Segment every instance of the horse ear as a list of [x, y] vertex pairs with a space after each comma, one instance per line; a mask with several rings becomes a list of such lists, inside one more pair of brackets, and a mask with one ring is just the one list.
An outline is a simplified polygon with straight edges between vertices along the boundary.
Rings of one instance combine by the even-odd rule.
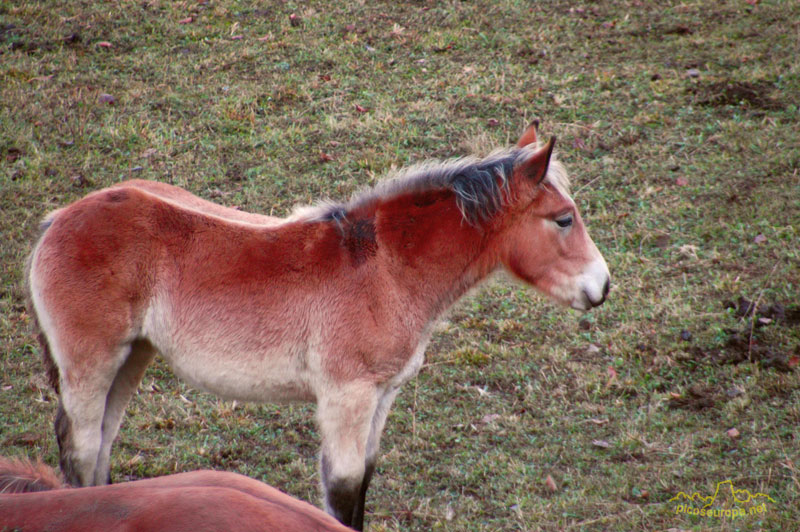
[[537, 139], [537, 131], [539, 127], [539, 119], [534, 119], [522, 135], [517, 143], [517, 147], [522, 148], [531, 144], [536, 143]]
[[556, 137], [551, 137], [546, 146], [534, 153], [528, 160], [520, 164], [517, 171], [527, 178], [532, 179], [538, 186], [546, 176], [556, 139]]

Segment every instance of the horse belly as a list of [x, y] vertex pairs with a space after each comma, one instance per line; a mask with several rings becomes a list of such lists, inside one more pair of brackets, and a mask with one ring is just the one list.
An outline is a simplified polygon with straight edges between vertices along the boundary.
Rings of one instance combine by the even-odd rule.
[[[256, 320], [248, 320], [245, 314], [202, 312], [189, 309], [204, 309], [199, 305], [181, 305], [161, 295], [151, 302], [143, 322], [142, 335], [148, 339], [169, 364], [176, 375], [194, 387], [229, 399], [258, 402], [314, 401], [318, 360], [309, 353], [302, 333], [295, 327], [287, 327], [281, 332], [265, 333], [263, 324]], [[210, 303], [207, 308], [218, 308], [223, 305]]]
[[194, 342], [181, 335], [176, 335], [164, 341], [153, 343], [178, 377], [197, 388], [231, 400], [260, 402], [314, 401], [313, 376], [308, 366], [306, 350], [300, 346], [288, 344], [270, 346], [244, 341], [240, 338], [228, 338], [224, 336], [213, 338], [197, 337]]
[[178, 376], [194, 387], [223, 397], [242, 401], [265, 402], [315, 401], [312, 379], [302, 360], [305, 354], [296, 349], [287, 348], [270, 349], [259, 352], [240, 351], [233, 354], [226, 349], [216, 350], [198, 349], [167, 350], [163, 355]]

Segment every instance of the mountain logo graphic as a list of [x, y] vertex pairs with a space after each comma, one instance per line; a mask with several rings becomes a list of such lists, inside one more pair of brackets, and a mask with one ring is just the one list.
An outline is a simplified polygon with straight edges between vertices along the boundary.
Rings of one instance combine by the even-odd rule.
[[755, 503], [763, 502], [765, 499], [773, 503], [776, 502], [768, 495], [760, 492], [752, 493], [746, 489], [736, 489], [731, 480], [725, 480], [717, 483], [714, 495], [704, 496], [697, 492], [695, 492], [690, 496], [683, 492], [680, 492], [668, 501], [675, 502], [689, 501], [693, 502], [702, 501], [703, 505], [702, 508], [706, 509], [713, 505], [717, 498], [720, 494], [724, 495], [725, 491], [728, 490], [733, 500], [738, 504]]

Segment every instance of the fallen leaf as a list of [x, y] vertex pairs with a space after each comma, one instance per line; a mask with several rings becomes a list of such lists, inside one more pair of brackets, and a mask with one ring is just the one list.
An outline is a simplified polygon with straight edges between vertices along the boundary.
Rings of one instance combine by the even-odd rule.
[[15, 147], [7, 148], [7, 153], [6, 158], [7, 162], [13, 163], [20, 158], [24, 154], [21, 150]]
[[735, 428], [731, 428], [726, 432], [729, 437], [733, 439], [735, 439], [739, 437], [740, 436], [740, 432]]
[[302, 19], [297, 15], [293, 13], [289, 16], [290, 22], [291, 25], [295, 27], [300, 26], [302, 23]]
[[592, 355], [597, 354], [601, 352], [601, 348], [595, 344], [589, 344], [586, 348], [586, 353], [590, 355]]
[[499, 125], [499, 121], [498, 120], [494, 118], [491, 118], [487, 120], [487, 125], [491, 127], [495, 127]]
[[335, 158], [329, 154], [325, 152], [320, 152], [320, 160], [323, 162], [327, 162], [331, 161]]
[[97, 46], [105, 48], [111, 48], [112, 46], [113, 45], [109, 42], [105, 41], [101, 41], [97, 43]]
[[262, 42], [271, 40], [273, 35], [269, 34], [267, 35], [266, 35], [257, 39], [258, 41], [262, 41]]
[[70, 179], [73, 185], [74, 186], [82, 188], [83, 187], [91, 184], [92, 183], [81, 174], [77, 174], [70, 177]]
[[617, 372], [612, 366], [608, 366], [607, 369], [607, 370], [610, 380], [616, 379], [617, 377]]
[[589, 421], [597, 425], [601, 425], [605, 424], [609, 422], [609, 419], [599, 419], [593, 418], [589, 420]]
[[552, 492], [554, 492], [558, 491], [558, 488], [554, 480], [551, 475], [548, 474], [545, 480], [545, 484], [548, 489]]
[[680, 256], [687, 259], [689, 258], [698, 259], [697, 253], [698, 247], [694, 245], [689, 244], [685, 244], [680, 247], [678, 251]]
[[741, 388], [737, 387], [733, 387], [727, 390], [726, 391], [726, 395], [731, 398], [734, 398], [741, 395], [745, 393], [745, 391]]
[[235, 35], [230, 38], [233, 40], [241, 40], [243, 39], [243, 35]]
[[610, 446], [609, 442], [608, 442], [604, 440], [593, 440], [592, 443], [594, 446], [604, 448], [609, 448]]
[[192, 16], [188, 16], [190, 17], [187, 17], [178, 21], [179, 24], [188, 24], [194, 21]]
[[700, 76], [700, 72], [699, 70], [695, 68], [691, 68], [686, 71], [687, 76], [692, 78], [696, 78]]
[[767, 241], [767, 237], [762, 234], [758, 234], [754, 239], [754, 243], [759, 244], [763, 243]]
[[678, 177], [675, 182], [677, 186], [687, 186], [688, 184], [688, 180], [684, 177]]
[[116, 100], [115, 99], [112, 95], [105, 93], [101, 93], [98, 97], [98, 103], [114, 104]]
[[787, 365], [791, 368], [796, 367], [800, 362], [800, 358], [796, 355], [792, 355], [788, 360]]
[[13, 435], [7, 438], [4, 442], [16, 445], [27, 445], [32, 446], [38, 442], [42, 438], [35, 433], [31, 432], [24, 432], [19, 434]]
[[332, 79], [330, 75], [326, 74], [321, 74], [318, 76], [321, 81], [328, 82]]
[[497, 414], [486, 414], [481, 420], [482, 423], [487, 424], [497, 420], [497, 419], [501, 418], [501, 415]]
[[369, 112], [368, 111], [369, 109], [362, 106], [358, 104], [355, 104], [355, 108], [358, 112], [363, 113]]

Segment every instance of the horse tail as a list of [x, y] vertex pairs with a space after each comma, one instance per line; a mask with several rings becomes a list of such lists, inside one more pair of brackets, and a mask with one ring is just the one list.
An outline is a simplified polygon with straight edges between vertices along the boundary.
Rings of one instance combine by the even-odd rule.
[[46, 336], [40, 327], [31, 292], [30, 281], [30, 276], [34, 255], [39, 243], [49, 227], [51, 226], [60, 209], [49, 214], [41, 223], [39, 229], [39, 233], [33, 250], [30, 254], [26, 262], [25, 273], [26, 303], [28, 314], [31, 316], [33, 332], [39, 342], [42, 359], [48, 382], [55, 392], [59, 395], [59, 370], [53, 358], [48, 341]]
[[61, 489], [67, 487], [57, 473], [50, 467], [40, 461], [35, 463], [29, 460], [15, 459], [0, 457], [0, 494], [28, 493]]

